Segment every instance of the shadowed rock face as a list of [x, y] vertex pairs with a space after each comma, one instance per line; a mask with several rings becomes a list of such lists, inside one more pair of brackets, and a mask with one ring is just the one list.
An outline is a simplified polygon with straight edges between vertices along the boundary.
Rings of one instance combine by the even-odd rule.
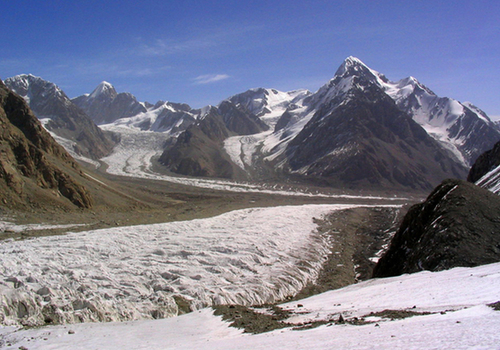
[[289, 171], [303, 176], [320, 178], [347, 186], [361, 187], [372, 186], [388, 188], [410, 188], [418, 190], [429, 190], [445, 178], [450, 177], [465, 178], [466, 172], [464, 168], [450, 159], [442, 147], [405, 113], [398, 109], [394, 102], [378, 87], [368, 84], [362, 89], [352, 89], [339, 106], [332, 109], [328, 103], [320, 107], [312, 119], [289, 145], [286, 154]]
[[55, 141], [43, 127], [22, 98], [12, 92], [0, 81], [0, 122], [1, 126], [0, 137], [0, 193], [3, 204], [11, 206], [22, 205], [31, 202], [30, 196], [34, 187], [45, 191], [47, 196], [60, 197], [62, 196], [78, 207], [88, 208], [92, 206], [92, 200], [87, 190], [74, 179], [64, 168], [68, 169], [74, 173], [80, 173], [79, 167], [67, 152], [59, 145]]
[[397, 232], [391, 242], [389, 249], [379, 261], [374, 270], [373, 277], [385, 277], [417, 272], [423, 270], [438, 271], [460, 266], [471, 267], [500, 261], [500, 197], [482, 188], [464, 181], [456, 180], [446, 180], [429, 195], [425, 202], [415, 205], [409, 210]]
[[219, 107], [211, 107], [207, 114], [196, 123], [189, 126], [185, 131], [180, 134], [175, 143], [167, 148], [160, 157], [159, 161], [173, 172], [184, 175], [207, 177], [235, 178], [246, 176], [231, 160], [224, 150], [223, 141], [231, 135], [247, 135], [260, 132], [269, 128], [262, 121], [247, 110], [225, 100]]
[[175, 143], [164, 151], [159, 160], [164, 165], [174, 172], [182, 175], [208, 177], [233, 178], [237, 169], [223, 149], [222, 144], [224, 139], [228, 137], [230, 133], [217, 109], [214, 106], [205, 117], [197, 123], [190, 126], [182, 133], [179, 136]]
[[470, 182], [476, 182], [482, 177], [492, 170], [500, 165], [500, 141], [494, 145], [493, 149], [487, 151], [480, 155], [474, 164], [471, 168], [469, 172], [467, 180]]

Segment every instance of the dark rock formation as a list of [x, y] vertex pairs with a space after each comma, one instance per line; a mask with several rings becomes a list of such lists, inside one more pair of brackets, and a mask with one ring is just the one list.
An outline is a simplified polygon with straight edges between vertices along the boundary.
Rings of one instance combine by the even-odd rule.
[[397, 107], [392, 99], [377, 86], [366, 80], [358, 78], [346, 95], [336, 96], [332, 99], [322, 101], [314, 116], [296, 137], [289, 143], [286, 154], [289, 172], [308, 178], [318, 178], [331, 184], [353, 187], [405, 188], [417, 190], [430, 190], [446, 177], [466, 178], [466, 169], [450, 158], [448, 153], [414, 121]]
[[261, 120], [240, 105], [237, 106], [228, 101], [224, 101], [217, 107], [210, 107], [209, 111], [194, 124], [190, 125], [185, 131], [181, 133], [174, 144], [167, 147], [161, 156], [159, 161], [173, 172], [183, 175], [209, 177], [232, 178], [245, 178], [246, 176], [240, 168], [234, 164], [224, 150], [223, 141], [230, 136], [237, 135], [247, 135], [260, 132], [269, 128]]
[[212, 107], [208, 113], [198, 122], [190, 126], [183, 132], [179, 136], [174, 144], [166, 149], [160, 157], [159, 162], [167, 167], [174, 172], [183, 175], [207, 177], [211, 177], [232, 178], [237, 170], [235, 165], [231, 161], [229, 157], [224, 151], [222, 145], [224, 139], [228, 137], [230, 133], [223, 121], [223, 120], [216, 107]]
[[478, 157], [476, 161], [471, 168], [467, 177], [467, 181], [472, 182], [476, 182], [489, 172], [500, 165], [500, 141], [494, 145], [493, 149], [487, 151], [482, 154]]
[[488, 191], [473, 184], [459, 180], [446, 180], [431, 193], [425, 202], [413, 206], [408, 212], [393, 239], [388, 250], [377, 263], [373, 273], [373, 277], [385, 277], [417, 272], [423, 270], [438, 271], [460, 266], [471, 267], [500, 261], [500, 197]]

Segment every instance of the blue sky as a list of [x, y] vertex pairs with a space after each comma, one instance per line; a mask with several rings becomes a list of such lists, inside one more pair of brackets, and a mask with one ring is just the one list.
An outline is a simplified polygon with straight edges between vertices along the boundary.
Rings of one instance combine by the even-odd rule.
[[133, 93], [141, 101], [155, 102], [159, 99], [187, 103], [194, 107], [215, 104], [228, 97], [254, 87], [274, 88], [285, 91], [302, 88], [314, 91], [329, 80], [346, 57], [355, 56], [393, 81], [412, 75], [439, 95], [472, 102], [496, 119], [500, 118], [500, 1], [401, 1], [251, 1], [147, 1], [29, 1], [17, 0], [3, 2], [0, 17], [0, 79], [23, 73], [30, 73], [56, 83], [71, 97], [90, 92], [103, 80], [110, 81], [119, 92], [126, 91]]

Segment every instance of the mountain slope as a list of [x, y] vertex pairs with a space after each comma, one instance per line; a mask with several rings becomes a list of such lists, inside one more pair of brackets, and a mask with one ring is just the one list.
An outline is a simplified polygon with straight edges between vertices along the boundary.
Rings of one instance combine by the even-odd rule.
[[389, 81], [384, 75], [369, 68], [356, 58], [351, 57], [347, 60], [356, 61], [365, 67], [376, 83], [395, 101], [398, 108], [407, 113], [445, 148], [451, 151], [463, 165], [467, 167], [471, 166], [479, 155], [493, 146], [500, 138], [500, 128], [481, 110], [469, 102], [462, 103], [452, 98], [438, 96], [432, 91], [413, 77], [404, 78], [396, 82]]
[[117, 93], [115, 89], [110, 83], [103, 81], [97, 86], [91, 94], [87, 95], [83, 95], [72, 99], [72, 102], [84, 110], [96, 124], [106, 124], [111, 123], [118, 119], [130, 117], [134, 116], [140, 113], [145, 113], [147, 110], [144, 104], [140, 103], [131, 93]]
[[233, 163], [223, 147], [223, 141], [231, 135], [245, 135], [260, 132], [268, 128], [263, 122], [240, 106], [236, 106], [230, 102], [226, 101], [217, 107], [209, 107], [207, 111], [200, 111], [201, 115], [196, 123], [189, 126], [184, 132], [180, 134], [175, 143], [165, 149], [159, 159], [160, 163], [164, 165], [174, 172], [184, 175], [210, 177], [235, 178], [245, 178], [245, 174]]
[[314, 109], [314, 115], [300, 132], [289, 142], [283, 157], [278, 157], [287, 172], [301, 176], [320, 178], [330, 183], [352, 186], [366, 185], [388, 187], [404, 187], [416, 189], [430, 188], [447, 176], [465, 177], [465, 169], [450, 159], [448, 154], [418, 125], [405, 113], [399, 110], [391, 98], [367, 76], [370, 72], [362, 65], [355, 61], [346, 60], [337, 72], [335, 78], [304, 102]]
[[78, 166], [62, 147], [56, 143], [32, 113], [22, 98], [12, 92], [0, 81], [0, 122], [2, 126], [0, 137], [0, 193], [4, 205], [11, 207], [22, 207], [31, 204], [44, 204], [68, 201], [79, 207], [88, 208], [92, 206], [92, 200], [87, 190], [76, 179], [81, 173]]
[[500, 261], [500, 222], [497, 217], [500, 210], [500, 197], [488, 191], [468, 182], [457, 180], [446, 180], [431, 193], [425, 202], [414, 206], [409, 210], [396, 234], [392, 240], [389, 248], [376, 265], [373, 273], [373, 277], [384, 277], [417, 272], [423, 270], [437, 271], [459, 266], [471, 267]]
[[[233, 121], [234, 136], [228, 135], [224, 140], [224, 150], [229, 156], [231, 161], [255, 180], [272, 177], [325, 184], [336, 187], [429, 190], [446, 178], [465, 178], [468, 160], [476, 155], [468, 145], [475, 143], [473, 135], [483, 135], [484, 146], [495, 136], [498, 130], [487, 123], [486, 116], [476, 117], [477, 109], [462, 107], [464, 113], [449, 131], [455, 133], [454, 141], [461, 140], [463, 147], [458, 150], [457, 145], [441, 139], [430, 133], [426, 123], [417, 123], [424, 113], [430, 112], [429, 119], [433, 120], [445, 112], [437, 109], [407, 108], [402, 97], [409, 98], [407, 83], [413, 79], [406, 79], [398, 86], [354, 57], [349, 57], [341, 65], [332, 79], [315, 93], [299, 91], [284, 93], [271, 89], [253, 89], [226, 99], [218, 108], [228, 106], [229, 102], [243, 113]], [[245, 133], [235, 129], [235, 124], [243, 127], [244, 115], [255, 115], [268, 126], [268, 130], [249, 130]], [[168, 148], [161, 157], [165, 160], [174, 148]], [[169, 162], [164, 162], [175, 172], [179, 171]], [[465, 120], [475, 119], [465, 127]], [[457, 125], [464, 126], [456, 131]], [[183, 146], [186, 150], [188, 145], [184, 142]], [[182, 157], [178, 151], [175, 157]], [[177, 165], [183, 160], [177, 158]], [[233, 176], [226, 172], [224, 176]]]
[[470, 170], [468, 176], [467, 180], [476, 184], [493, 192], [493, 193], [500, 194], [500, 141], [491, 149], [480, 155]]
[[82, 156], [93, 159], [98, 159], [109, 154], [115, 143], [112, 139], [111, 135], [104, 134], [83, 111], [74, 104], [71, 101], [61, 89], [54, 84], [32, 75], [20, 75], [6, 79], [5, 83], [8, 87], [26, 100], [32, 110], [39, 119], [43, 119], [45, 127], [50, 131], [64, 139], [73, 141], [74, 145], [71, 151]]

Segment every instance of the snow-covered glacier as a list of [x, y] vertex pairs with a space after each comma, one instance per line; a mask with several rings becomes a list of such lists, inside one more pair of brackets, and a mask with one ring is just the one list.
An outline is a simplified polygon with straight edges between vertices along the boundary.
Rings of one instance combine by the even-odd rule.
[[347, 208], [354, 205], [304, 205], [236, 210], [216, 217], [186, 221], [105, 229], [19, 241], [9, 240], [0, 242], [0, 273], [3, 277], [0, 283], [1, 308], [0, 321], [4, 324], [42, 325], [52, 323], [67, 323], [91, 321], [110, 321], [159, 318], [177, 315], [180, 307], [195, 309], [214, 304], [235, 303], [250, 305], [276, 302], [295, 294], [309, 282], [314, 281], [329, 251], [328, 239], [318, 232], [315, 217], [319, 219], [329, 212]]

